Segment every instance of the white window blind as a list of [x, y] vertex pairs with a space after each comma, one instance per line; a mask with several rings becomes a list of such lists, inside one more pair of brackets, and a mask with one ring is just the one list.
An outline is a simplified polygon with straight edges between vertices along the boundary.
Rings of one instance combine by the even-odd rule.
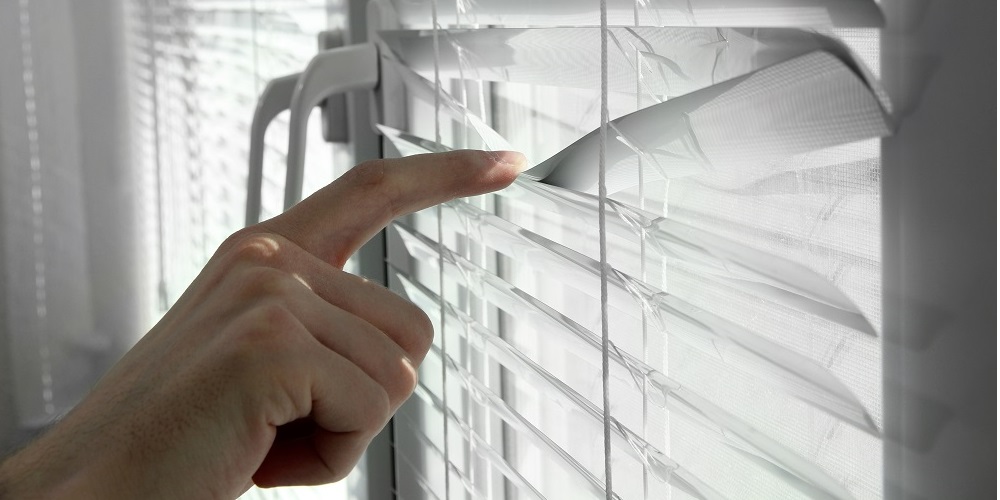
[[[453, 201], [397, 221], [388, 230], [390, 285], [426, 310], [438, 326], [435, 343], [421, 369], [421, 384], [394, 420], [396, 489], [399, 498], [882, 498], [879, 200], [879, 138], [892, 132], [891, 108], [878, 83], [879, 7], [869, 1], [700, 1], [607, 1], [608, 30], [600, 28], [600, 2], [400, 1], [391, 4], [401, 29], [381, 32], [383, 68], [400, 79], [407, 95], [405, 127], [381, 126], [390, 156], [460, 148], [515, 149], [540, 166], [500, 193]], [[599, 218], [603, 206], [608, 267], [602, 272]], [[606, 159], [608, 198], [598, 196], [601, 151]], [[601, 148], [601, 98], [609, 109], [606, 144]], [[608, 350], [602, 351], [602, 322], [608, 325]], [[607, 286], [607, 313], [602, 315], [601, 285]], [[605, 421], [610, 431], [610, 456], [605, 458]], [[605, 376], [611, 404], [603, 405]]]

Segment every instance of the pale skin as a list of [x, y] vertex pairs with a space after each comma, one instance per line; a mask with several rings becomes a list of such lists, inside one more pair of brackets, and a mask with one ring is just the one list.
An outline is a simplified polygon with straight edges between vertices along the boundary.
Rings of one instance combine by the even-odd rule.
[[431, 345], [434, 326], [421, 310], [385, 288], [341, 271], [349, 256], [393, 218], [458, 197], [484, 193], [508, 186], [525, 166], [524, 156], [511, 152], [458, 151], [363, 163], [282, 215], [234, 233], [221, 246], [176, 304], [114, 367], [70, 414], [35, 442], [0, 465], [0, 498], [205, 498], [234, 499], [252, 486], [313, 485], [341, 480], [352, 470], [365, 448], [417, 386], [417, 368]]

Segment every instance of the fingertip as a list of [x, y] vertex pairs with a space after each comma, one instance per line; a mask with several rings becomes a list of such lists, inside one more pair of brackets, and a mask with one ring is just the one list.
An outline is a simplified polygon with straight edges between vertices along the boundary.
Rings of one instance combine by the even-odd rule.
[[525, 155], [516, 151], [489, 151], [488, 153], [492, 158], [496, 164], [512, 167], [518, 174], [524, 171], [527, 167], [527, 159]]
[[514, 182], [520, 173], [526, 170], [528, 162], [524, 154], [514, 151], [482, 151], [478, 153], [487, 158], [485, 168], [478, 173], [478, 187], [475, 194], [499, 190], [505, 188]]

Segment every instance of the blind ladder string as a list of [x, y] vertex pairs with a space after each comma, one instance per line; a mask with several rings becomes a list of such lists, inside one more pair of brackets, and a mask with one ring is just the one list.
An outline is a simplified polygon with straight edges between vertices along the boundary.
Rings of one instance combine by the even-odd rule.
[[[438, 249], [439, 315], [439, 333], [441, 341], [442, 363], [441, 369], [442, 385], [442, 404], [446, 412], [448, 407], [447, 364], [444, 360], [448, 352], [445, 331], [446, 308], [445, 301], [444, 246], [443, 212], [441, 204], [436, 207], [437, 223]], [[439, 42], [439, 24], [437, 8], [437, 0], [431, 0], [433, 54], [434, 62], [434, 132], [436, 144], [442, 144], [442, 139], [440, 121], [441, 99], [440, 59]], [[449, 452], [448, 418], [443, 420], [443, 457], [445, 464], [450, 463]], [[450, 472], [446, 469], [444, 478], [445, 488], [444, 496], [446, 500], [450, 497]]]
[[[635, 73], [636, 111], [642, 109], [642, 56], [641, 51], [637, 45], [634, 50], [635, 60]], [[648, 417], [649, 411], [647, 394], [649, 381], [648, 376], [644, 376], [642, 382], [642, 424], [641, 435], [643, 439], [648, 442]], [[646, 309], [642, 307], [641, 316], [642, 340], [642, 361], [648, 364], [649, 360], [648, 331], [648, 318]], [[638, 191], [640, 209], [645, 210], [645, 193], [643, 163], [642, 155], [637, 154], [637, 173], [639, 185]], [[647, 281], [646, 270], [646, 231], [642, 229], [639, 233], [640, 250], [639, 254], [640, 262], [640, 276], [643, 281]], [[649, 468], [643, 467], [643, 500], [649, 500]], [[636, 28], [640, 26], [639, 13], [640, 0], [635, 0], [633, 4], [633, 23]]]
[[[469, 96], [464, 68], [463, 47], [449, 36], [447, 42], [456, 53], [458, 64], [460, 101], [463, 108], [469, 109]], [[470, 339], [474, 338], [471, 323], [465, 321], [463, 334], [466, 341], [462, 345], [462, 355], [460, 359], [468, 373], [486, 380], [485, 374], [478, 374], [472, 359], [473, 350]], [[468, 439], [468, 450], [463, 454], [469, 483], [476, 485], [478, 481], [476, 461], [477, 445], [475, 439]], [[473, 255], [472, 238], [467, 235], [472, 234], [471, 220], [463, 220], [465, 239], [464, 253], [467, 259], [480, 265], [485, 265], [485, 254], [478, 258]], [[465, 395], [463, 403], [465, 415], [473, 432], [477, 432], [474, 407], [475, 403], [471, 391], [464, 391]], [[472, 141], [472, 134], [468, 114], [463, 114], [462, 134], [454, 134], [459, 142], [458, 147], [469, 148]], [[476, 313], [479, 309], [478, 304], [472, 303], [475, 299], [469, 287], [464, 287], [464, 305], [468, 316], [483, 321], [483, 315]], [[455, 0], [455, 28], [462, 27], [461, 14], [463, 10], [462, 0]], [[484, 209], [482, 196], [475, 204]], [[467, 203], [473, 203], [472, 198], [466, 198]], [[486, 113], [481, 113], [479, 117], [484, 118]], [[483, 483], [487, 480], [484, 476]], [[443, 272], [443, 266], [439, 268]]]
[[611, 427], [609, 377], [608, 273], [606, 215], [605, 211], [607, 199], [606, 170], [606, 154], [609, 117], [608, 106], [608, 33], [607, 0], [600, 0], [601, 50], [601, 79], [599, 177], [598, 187], [599, 201], [598, 217], [599, 231], [601, 294], [602, 367], [603, 430], [605, 471], [605, 490], [606, 500], [612, 500], [614, 496], [612, 482], [611, 457]]

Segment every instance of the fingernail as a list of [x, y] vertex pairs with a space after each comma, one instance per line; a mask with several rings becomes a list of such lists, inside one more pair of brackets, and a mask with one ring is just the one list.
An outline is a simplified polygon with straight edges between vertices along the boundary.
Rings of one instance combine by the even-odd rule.
[[516, 167], [518, 173], [523, 172], [527, 167], [527, 159], [522, 153], [514, 151], [489, 151], [490, 154], [497, 163]]

